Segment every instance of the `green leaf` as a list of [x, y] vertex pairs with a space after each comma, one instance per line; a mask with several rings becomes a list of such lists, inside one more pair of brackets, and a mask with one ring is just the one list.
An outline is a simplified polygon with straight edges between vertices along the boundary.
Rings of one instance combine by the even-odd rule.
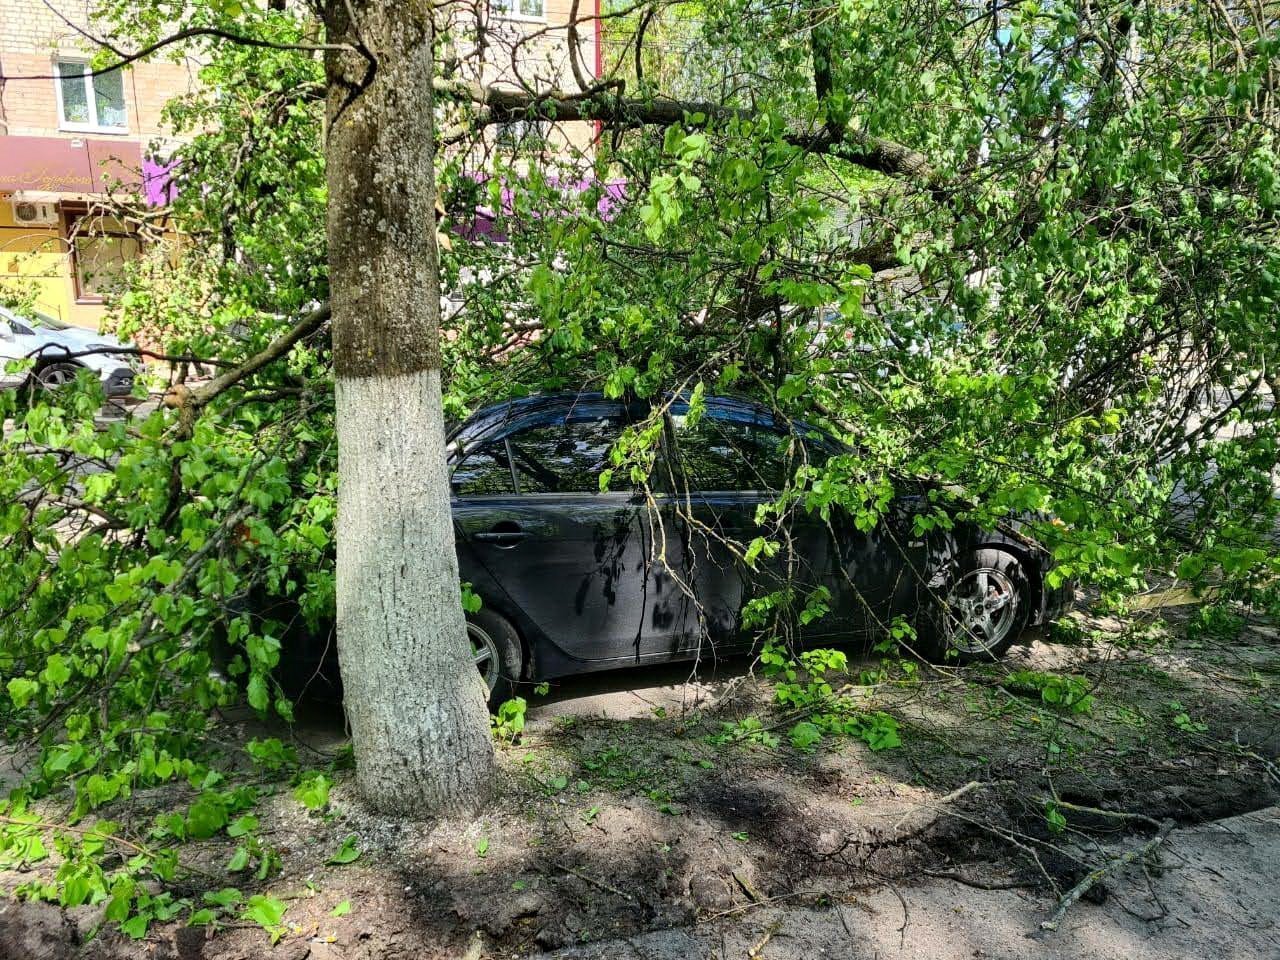
[[294, 790], [293, 794], [295, 798], [311, 811], [318, 811], [328, 806], [331, 782], [323, 773], [317, 773], [312, 776], [304, 778]]
[[489, 849], [489, 841], [487, 837], [482, 837], [477, 840], [474, 847], [476, 855], [482, 859], [486, 857]]
[[227, 865], [227, 870], [234, 873], [244, 870], [248, 865], [250, 861], [250, 853], [246, 846], [241, 845], [236, 848]]
[[26, 706], [29, 701], [39, 690], [39, 684], [27, 678], [17, 677], [8, 680], [7, 687], [10, 698], [16, 708], [20, 709]]
[[196, 839], [209, 839], [226, 825], [228, 818], [225, 803], [220, 795], [212, 791], [207, 791], [189, 809], [186, 821], [186, 828], [188, 835]]
[[340, 902], [331, 910], [329, 916], [337, 918], [342, 917], [346, 915], [351, 911], [352, 902], [348, 899]]
[[287, 908], [284, 902], [268, 895], [255, 894], [250, 897], [240, 918], [254, 922], [269, 930], [280, 925]]
[[203, 898], [205, 902], [226, 909], [230, 909], [240, 903], [244, 898], [239, 888], [227, 887], [215, 892], [205, 892]]
[[256, 710], [265, 711], [270, 701], [268, 688], [264, 677], [258, 673], [254, 673], [249, 680], [246, 691], [248, 703]]
[[45, 669], [42, 676], [46, 682], [55, 689], [62, 687], [71, 677], [71, 670], [64, 657], [58, 653], [54, 653], [47, 659]]
[[790, 729], [790, 739], [793, 746], [797, 749], [803, 751], [808, 751], [823, 738], [822, 733], [816, 725], [808, 721], [798, 723]]
[[120, 926], [121, 931], [134, 940], [139, 940], [145, 937], [150, 923], [151, 917], [148, 915], [140, 913], [121, 923]]
[[353, 834], [346, 837], [337, 851], [331, 856], [327, 862], [334, 865], [339, 865], [353, 862], [361, 856], [361, 852], [357, 847], [357, 837]]
[[249, 815], [245, 815], [240, 817], [228, 826], [226, 831], [229, 837], [240, 837], [258, 830], [259, 822], [255, 816]]

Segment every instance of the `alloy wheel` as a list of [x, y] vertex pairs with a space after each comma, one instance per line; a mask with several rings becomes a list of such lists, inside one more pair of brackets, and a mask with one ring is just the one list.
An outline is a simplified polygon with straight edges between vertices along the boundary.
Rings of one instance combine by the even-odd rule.
[[479, 671], [488, 691], [492, 693], [498, 681], [501, 662], [497, 644], [485, 630], [476, 624], [468, 622], [467, 631], [474, 663]]
[[68, 385], [74, 381], [75, 373], [73, 369], [58, 364], [47, 368], [36, 375], [37, 379], [45, 389], [52, 390]]
[[1017, 621], [1019, 596], [1016, 586], [1007, 574], [993, 567], [982, 567], [965, 574], [951, 589], [947, 602], [947, 625], [949, 646], [960, 653], [973, 654], [993, 653], [1007, 637]]

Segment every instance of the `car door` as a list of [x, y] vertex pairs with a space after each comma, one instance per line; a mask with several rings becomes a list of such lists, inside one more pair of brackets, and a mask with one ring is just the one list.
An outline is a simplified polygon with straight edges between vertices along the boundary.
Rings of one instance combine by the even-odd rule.
[[[777, 531], [757, 523], [758, 508], [773, 501], [801, 461], [824, 453], [777, 423], [764, 411], [746, 404], [711, 402], [698, 420], [687, 418], [687, 406], [678, 402], [671, 408], [672, 449], [684, 487], [679, 496], [686, 523], [686, 550], [708, 640], [715, 646], [737, 646], [749, 641], [753, 632], [743, 625], [744, 608], [753, 599], [789, 589], [793, 614], [803, 608], [819, 586], [831, 593], [831, 612], [804, 627], [799, 638], [806, 641], [849, 633], [848, 610], [840, 602], [842, 575], [841, 554], [828, 524], [818, 516], [794, 510]], [[781, 544], [772, 557], [763, 553], [748, 565], [743, 554], [755, 538], [763, 536]]]
[[630, 490], [600, 491], [600, 473], [609, 466], [609, 450], [637, 411], [609, 401], [580, 401], [503, 425], [467, 454], [453, 473], [455, 521], [461, 543], [485, 568], [527, 625], [572, 660], [621, 663], [670, 657], [687, 645], [682, 641], [691, 604], [657, 558], [661, 530], [642, 497]]

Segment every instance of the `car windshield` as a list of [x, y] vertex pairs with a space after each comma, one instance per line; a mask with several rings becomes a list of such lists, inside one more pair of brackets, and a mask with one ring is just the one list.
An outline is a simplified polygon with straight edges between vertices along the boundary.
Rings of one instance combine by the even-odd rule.
[[62, 320], [50, 316], [38, 311], [33, 311], [28, 317], [33, 326], [54, 330], [64, 330], [69, 328], [70, 324]]

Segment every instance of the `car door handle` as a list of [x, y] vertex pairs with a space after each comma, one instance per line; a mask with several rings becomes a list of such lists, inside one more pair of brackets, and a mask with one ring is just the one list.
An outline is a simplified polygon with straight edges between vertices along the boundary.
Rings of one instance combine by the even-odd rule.
[[493, 526], [489, 531], [480, 532], [473, 535], [477, 541], [490, 542], [500, 547], [508, 548], [513, 547], [528, 537], [528, 533], [522, 530], [518, 524], [512, 521], [501, 521]]

